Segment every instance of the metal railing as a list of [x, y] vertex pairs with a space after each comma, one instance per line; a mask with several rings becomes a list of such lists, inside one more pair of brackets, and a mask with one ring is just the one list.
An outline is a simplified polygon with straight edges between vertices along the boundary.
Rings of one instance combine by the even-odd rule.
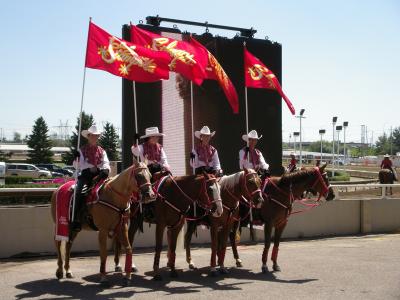
[[[366, 184], [345, 184], [331, 185], [331, 186], [335, 193], [335, 200], [376, 200], [383, 199], [381, 200], [392, 199], [400, 200], [400, 184], [389, 184], [370, 183]], [[391, 194], [391, 191], [396, 191], [397, 189], [398, 193]]]

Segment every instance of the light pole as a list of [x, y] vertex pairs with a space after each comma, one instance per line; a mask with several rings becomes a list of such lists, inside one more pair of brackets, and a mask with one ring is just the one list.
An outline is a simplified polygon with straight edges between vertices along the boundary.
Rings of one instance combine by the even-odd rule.
[[301, 109], [299, 115], [295, 117], [298, 118], [299, 118], [300, 122], [300, 132], [299, 130], [300, 138], [300, 167], [302, 167], [302, 119], [305, 118], [303, 115], [305, 111], [305, 109]]
[[334, 159], [335, 155], [335, 126], [337, 121], [337, 117], [333, 117], [332, 122], [333, 126], [332, 147], [332, 177], [334, 176], [335, 166], [335, 161]]
[[340, 150], [340, 133], [342, 129], [342, 126], [338, 125], [340, 126], [336, 126], [337, 136], [337, 144], [338, 142], [337, 150], [338, 158], [337, 156], [338, 166], [339, 166]]
[[348, 121], [344, 121], [346, 122], [343, 122], [344, 140], [343, 142], [344, 146], [343, 152], [344, 154], [344, 164], [348, 163], [347, 162], [346, 157], [347, 157], [346, 144], [346, 129], [348, 126]]
[[319, 130], [320, 138], [320, 163], [322, 163], [322, 153], [323, 149], [322, 144], [323, 135], [324, 135], [326, 131], [325, 129], [321, 129]]

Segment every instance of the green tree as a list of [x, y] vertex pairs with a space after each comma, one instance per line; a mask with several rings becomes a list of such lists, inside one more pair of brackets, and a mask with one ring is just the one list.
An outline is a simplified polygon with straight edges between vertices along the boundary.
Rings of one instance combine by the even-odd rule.
[[104, 131], [99, 139], [99, 145], [106, 151], [108, 158], [110, 161], [114, 161], [118, 160], [118, 154], [117, 150], [118, 144], [118, 138], [119, 138], [115, 128], [111, 123], [107, 122], [106, 122], [104, 127]]
[[6, 153], [0, 150], [0, 161], [3, 162], [8, 162], [8, 161], [12, 155], [12, 153]]
[[28, 161], [33, 164], [44, 163], [51, 163], [52, 159], [53, 153], [51, 152], [52, 144], [49, 138], [48, 131], [48, 127], [43, 117], [39, 117], [35, 122], [33, 126], [32, 133], [27, 138], [27, 144], [30, 149], [28, 152]]
[[387, 153], [390, 153], [390, 136], [389, 139], [385, 133], [381, 136], [379, 136], [377, 141], [376, 142], [375, 146], [376, 146], [375, 151], [377, 155], [383, 155]]
[[20, 143], [22, 142], [21, 135], [19, 132], [14, 132], [13, 135], [13, 142]]
[[[320, 152], [321, 150], [321, 142], [319, 141], [317, 142], [313, 142], [307, 147], [307, 151], [316, 152]], [[322, 152], [325, 153], [331, 153], [332, 151], [332, 142], [322, 140]]]
[[[75, 126], [75, 130], [69, 140], [69, 145], [70, 151], [64, 154], [63, 153], [62, 159], [65, 164], [70, 165], [71, 165], [74, 159], [74, 153], [76, 150], [78, 139], [79, 123], [80, 119], [78, 116], [77, 121], [77, 125]], [[92, 126], [94, 122], [94, 118], [91, 114], [89, 115], [82, 111], [82, 125], [81, 129], [83, 130], [87, 129], [91, 126]], [[86, 144], [87, 144], [87, 140], [81, 136], [80, 143], [80, 147], [81, 147]]]

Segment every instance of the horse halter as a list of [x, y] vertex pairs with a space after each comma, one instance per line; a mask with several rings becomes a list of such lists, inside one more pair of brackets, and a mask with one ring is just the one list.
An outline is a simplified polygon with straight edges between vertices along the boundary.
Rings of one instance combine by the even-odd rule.
[[[218, 202], [222, 202], [222, 200], [220, 196], [220, 192], [219, 187], [217, 182], [217, 178], [213, 176], [211, 178], [207, 178], [204, 176], [202, 183], [202, 188], [200, 191], [200, 193], [198, 199], [201, 199], [201, 196], [204, 195], [205, 199], [205, 201], [204, 201], [207, 205], [206, 207], [202, 206], [202, 204], [201, 203], [197, 203], [200, 207], [208, 211], [211, 211], [212, 205], [213, 204]], [[215, 184], [218, 191], [219, 198], [214, 200], [210, 199], [209, 194], [208, 196], [207, 185], [208, 183], [212, 183], [210, 186], [214, 184]]]
[[255, 172], [250, 172], [252, 173], [247, 173], [243, 178], [243, 187], [246, 194], [244, 197], [248, 197], [250, 200], [255, 194], [260, 193], [260, 197], [262, 198], [262, 192], [260, 187], [252, 192], [250, 192], [247, 186], [247, 177], [251, 176], [255, 179], [256, 179], [257, 173]]
[[130, 180], [132, 176], [133, 175], [138, 185], [138, 189], [143, 193], [144, 192], [143, 188], [145, 188], [151, 186], [151, 182], [145, 182], [141, 184], [139, 182], [136, 177], [136, 176], [139, 172], [136, 171], [148, 170], [146, 171], [149, 172], [147, 166], [139, 166], [135, 168], [132, 168], [129, 179]]
[[324, 175], [325, 177], [327, 173], [325, 171], [322, 175], [319, 168], [317, 167], [314, 168], [316, 175], [317, 173], [317, 177], [315, 181], [312, 185], [311, 188], [314, 189], [317, 184], [320, 183], [321, 185], [321, 191], [319, 191], [320, 194], [317, 201], [320, 201], [321, 196], [323, 196], [325, 199], [327, 196], [329, 191], [329, 187], [326, 183], [323, 177]]

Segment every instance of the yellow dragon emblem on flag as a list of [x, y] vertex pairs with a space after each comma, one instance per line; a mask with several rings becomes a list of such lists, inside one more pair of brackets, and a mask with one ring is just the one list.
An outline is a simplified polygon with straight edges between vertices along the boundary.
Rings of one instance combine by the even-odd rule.
[[264, 77], [268, 80], [268, 84], [269, 84], [271, 88], [275, 88], [275, 83], [274, 85], [273, 79], [276, 78], [274, 74], [267, 68], [259, 64], [254, 64], [253, 66], [248, 68], [248, 72], [253, 80], [260, 80]]
[[194, 58], [194, 54], [190, 54], [190, 53], [184, 50], [180, 49], [176, 49], [176, 47], [178, 43], [178, 41], [174, 41], [170, 42], [170, 39], [165, 37], [160, 37], [162, 38], [157, 38], [153, 39], [153, 43], [152, 48], [156, 50], [164, 51], [168, 52], [172, 59], [169, 65], [170, 70], [175, 70], [176, 66], [176, 62], [179, 61], [187, 65], [193, 66], [197, 63], [195, 59]]

